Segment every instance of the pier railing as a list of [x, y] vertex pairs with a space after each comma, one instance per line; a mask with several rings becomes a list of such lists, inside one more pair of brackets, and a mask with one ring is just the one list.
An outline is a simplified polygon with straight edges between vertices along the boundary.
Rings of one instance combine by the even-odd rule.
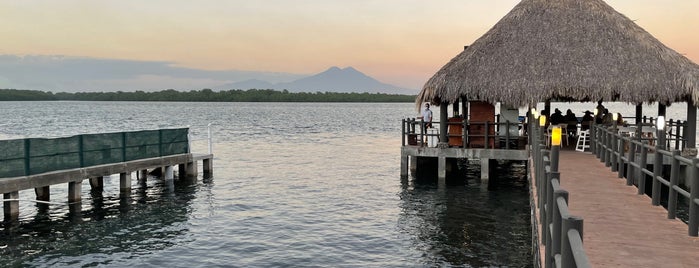
[[508, 121], [502, 122], [475, 122], [464, 120], [461, 118], [451, 118], [447, 124], [447, 141], [441, 141], [439, 132], [440, 126], [440, 122], [431, 122], [431, 128], [422, 128], [424, 123], [421, 119], [409, 118], [402, 120], [402, 146], [410, 145], [423, 146], [429, 146], [428, 142], [421, 142], [432, 140], [449, 144], [450, 147], [469, 148], [500, 149], [517, 149], [524, 150], [527, 143], [526, 125], [518, 121], [512, 122]]
[[[636, 185], [638, 189], [638, 194], [646, 194], [647, 181], [650, 177], [651, 190], [649, 194], [651, 198], [651, 205], [658, 206], [663, 201], [667, 202], [668, 219], [676, 219], [678, 204], [678, 194], [687, 198], [689, 211], [688, 228], [688, 236], [699, 236], [699, 161], [696, 157], [696, 149], [691, 150], [680, 150], [676, 144], [671, 143], [666, 139], [667, 133], [665, 128], [655, 129], [655, 137], [649, 138], [638, 130], [633, 136], [619, 133], [617, 126], [611, 126], [595, 125], [591, 141], [591, 148], [596, 157], [614, 172], [618, 172], [618, 178], [626, 178], [626, 185]], [[666, 186], [668, 193], [666, 199], [662, 201], [661, 187]], [[679, 181], [682, 176], [685, 180], [684, 185]], [[652, 169], [647, 168], [651, 159]], [[670, 170], [665, 169], [666, 163], [669, 164]], [[680, 175], [684, 169], [685, 176]], [[683, 152], [688, 152], [688, 155], [683, 155]], [[675, 145], [673, 150], [671, 145]]]
[[110, 133], [88, 134], [57, 138], [30, 138], [0, 141], [0, 178], [16, 177], [33, 175], [47, 172], [107, 164], [172, 155], [189, 153], [188, 134], [189, 128], [146, 130], [141, 131]]
[[532, 141], [532, 157], [534, 164], [534, 173], [536, 177], [537, 200], [539, 215], [537, 220], [541, 222], [542, 232], [541, 243], [545, 245], [545, 255], [543, 261], [544, 267], [591, 267], [583, 246], [583, 218], [571, 215], [568, 209], [569, 197], [568, 192], [561, 187], [560, 183], [561, 175], [558, 171], [558, 162], [560, 146], [551, 146], [550, 150], [544, 145], [543, 130], [538, 127], [530, 126], [530, 130]]

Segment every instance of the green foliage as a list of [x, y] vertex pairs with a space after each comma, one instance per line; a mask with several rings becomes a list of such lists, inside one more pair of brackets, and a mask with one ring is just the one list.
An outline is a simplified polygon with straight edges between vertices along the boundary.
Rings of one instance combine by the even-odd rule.
[[416, 99], [414, 95], [406, 95], [375, 93], [364, 93], [310, 92], [291, 93], [287, 90], [280, 91], [268, 89], [230, 90], [217, 92], [210, 89], [194, 90], [182, 92], [171, 89], [154, 92], [146, 92], [142, 91], [128, 92], [119, 91], [115, 92], [83, 92], [73, 93], [61, 92], [57, 93], [29, 90], [0, 89], [0, 101], [32, 101], [61, 100], [96, 101], [166, 101], [189, 102], [412, 102]]

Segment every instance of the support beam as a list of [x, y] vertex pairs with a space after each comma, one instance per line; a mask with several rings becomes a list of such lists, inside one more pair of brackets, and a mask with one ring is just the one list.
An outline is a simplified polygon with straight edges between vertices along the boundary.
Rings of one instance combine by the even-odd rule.
[[80, 202], [81, 200], [82, 180], [78, 181], [68, 182], [68, 201], [69, 203]]
[[195, 177], [195, 179], [198, 175], [197, 164], [194, 160], [193, 162], [189, 162], [186, 164], [187, 168], [186, 167], [187, 172], [186, 173], [187, 177]]
[[480, 159], [481, 169], [481, 183], [487, 185], [489, 181], [489, 177], [490, 169], [489, 165], [490, 163], [490, 159], [486, 158], [482, 158]]
[[446, 178], [446, 157], [442, 156], [439, 156], [438, 159], [438, 184], [443, 185], [445, 184]]
[[3, 201], [4, 219], [5, 222], [17, 220], [19, 217], [19, 194], [18, 190], [13, 192], [3, 194], [3, 199], [7, 200], [10, 199], [13, 201]]
[[130, 194], [131, 190], [131, 173], [123, 172], [121, 173], [120, 174], [120, 193], [125, 194]]
[[43, 186], [45, 187], [41, 187], [35, 188], [36, 200], [43, 201], [50, 201], [50, 186]]
[[144, 170], [139, 170], [137, 174], [137, 178], [140, 180], [147, 180], [148, 172], [148, 170], [146, 169], [142, 169]]

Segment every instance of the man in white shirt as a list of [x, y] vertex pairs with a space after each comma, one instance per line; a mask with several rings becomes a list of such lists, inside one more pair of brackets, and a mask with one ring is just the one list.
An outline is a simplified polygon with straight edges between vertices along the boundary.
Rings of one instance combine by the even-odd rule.
[[422, 133], [425, 134], [426, 134], [426, 132], [427, 128], [431, 128], [432, 126], [431, 124], [433, 116], [432, 112], [430, 109], [430, 104], [428, 103], [425, 104], [425, 108], [422, 112], [422, 116], [420, 117], [423, 121], [422, 128]]

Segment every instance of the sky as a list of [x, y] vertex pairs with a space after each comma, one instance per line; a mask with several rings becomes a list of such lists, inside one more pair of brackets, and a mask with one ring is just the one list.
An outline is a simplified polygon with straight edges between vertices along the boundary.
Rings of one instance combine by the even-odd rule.
[[[284, 82], [321, 72], [333, 66], [354, 68], [385, 83], [418, 90], [440, 68], [463, 49], [487, 31], [517, 4], [518, 0], [269, 0], [260, 1], [240, 0], [115, 0], [111, 1], [77, 0], [0, 0], [0, 88], [75, 91], [198, 89], [255, 78], [275, 82]], [[699, 61], [699, 0], [607, 0], [608, 4], [634, 21], [662, 42], [695, 62]]]

